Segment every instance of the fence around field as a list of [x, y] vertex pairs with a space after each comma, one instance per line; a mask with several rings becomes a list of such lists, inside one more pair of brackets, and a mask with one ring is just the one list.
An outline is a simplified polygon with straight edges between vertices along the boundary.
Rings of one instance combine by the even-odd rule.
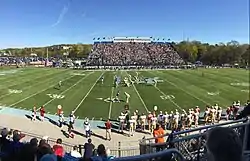
[[198, 128], [182, 131], [170, 134], [169, 136], [169, 140], [165, 143], [159, 144], [154, 143], [155, 138], [141, 139], [140, 142], [140, 153], [141, 155], [146, 154], [153, 154], [156, 152], [156, 148], [160, 146], [166, 148], [175, 148], [183, 155], [186, 160], [206, 160], [206, 150], [205, 145], [206, 141], [205, 139], [206, 131], [212, 128], [219, 126], [226, 126], [232, 128], [238, 133], [242, 140], [243, 144], [243, 151], [244, 149], [243, 157], [245, 158], [249, 158], [250, 151], [247, 151], [247, 144], [250, 138], [248, 138], [250, 122], [249, 119], [239, 119], [241, 120], [237, 120], [223, 123], [214, 125], [206, 126]]

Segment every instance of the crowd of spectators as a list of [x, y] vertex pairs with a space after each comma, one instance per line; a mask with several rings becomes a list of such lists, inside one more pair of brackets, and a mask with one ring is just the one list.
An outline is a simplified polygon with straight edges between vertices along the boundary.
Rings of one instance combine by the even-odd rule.
[[118, 43], [97, 43], [93, 45], [92, 53], [89, 55], [87, 64], [90, 65], [97, 65], [104, 66], [102, 65], [115, 66], [119, 66], [140, 65], [146, 66], [153, 65], [177, 65], [183, 63], [182, 59], [173, 47], [168, 43], [146, 43], [132, 42], [130, 43], [120, 42]]
[[102, 143], [95, 150], [95, 146], [92, 143], [92, 139], [88, 139], [88, 142], [84, 144], [84, 151], [83, 156], [79, 151], [79, 146], [74, 146], [70, 152], [66, 152], [64, 148], [62, 138], [57, 139], [56, 143], [53, 145], [49, 144], [47, 136], [39, 140], [37, 138], [33, 138], [28, 142], [24, 142], [20, 140], [25, 136], [19, 132], [15, 130], [12, 134], [8, 129], [5, 128], [1, 130], [0, 143], [0, 160], [3, 161], [60, 161], [96, 161], [109, 160], [115, 157], [110, 155], [110, 150], [106, 148]]

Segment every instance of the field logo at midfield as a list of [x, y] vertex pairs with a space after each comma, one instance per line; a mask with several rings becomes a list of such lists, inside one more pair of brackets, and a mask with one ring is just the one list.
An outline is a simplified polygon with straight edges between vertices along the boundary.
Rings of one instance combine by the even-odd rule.
[[249, 93], [249, 90], [241, 90], [241, 92], [244, 92]]
[[250, 83], [246, 83], [242, 82], [244, 83], [230, 83], [231, 86], [246, 86], [246, 87], [250, 86]]
[[172, 95], [167, 95], [165, 96], [160, 96], [160, 98], [164, 100], [174, 99], [176, 98]]
[[9, 93], [18, 94], [22, 93], [22, 90], [9, 89]]
[[[98, 98], [96, 99], [101, 100], [108, 103], [113, 102], [120, 102], [118, 101], [114, 98], [105, 98], [107, 99], [102, 98]], [[121, 101], [121, 100], [120, 99], [120, 101]]]
[[63, 99], [65, 96], [64, 95], [52, 94], [47, 94], [50, 98], [57, 99]]
[[212, 96], [219, 95], [221, 93], [219, 92], [207, 92], [208, 95]]
[[72, 73], [72, 75], [81, 76], [85, 76], [85, 74], [83, 73]]
[[155, 84], [155, 82], [160, 83], [165, 82], [158, 77], [154, 77], [152, 78], [140, 78], [140, 80], [136, 83], [141, 84]]

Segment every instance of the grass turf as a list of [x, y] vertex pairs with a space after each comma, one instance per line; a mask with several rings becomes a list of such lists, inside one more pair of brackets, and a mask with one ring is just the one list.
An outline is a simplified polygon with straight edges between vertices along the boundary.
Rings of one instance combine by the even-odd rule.
[[[249, 71], [242, 69], [208, 69], [186, 70], [161, 70], [137, 71], [86, 71], [66, 69], [32, 68], [10, 69], [0, 68], [0, 105], [8, 107], [12, 107], [31, 110], [34, 105], [38, 107], [45, 105], [46, 111], [51, 114], [55, 114], [57, 110], [57, 105], [62, 105], [66, 116], [73, 110], [76, 110], [76, 115], [80, 118], [88, 117], [97, 119], [115, 118], [119, 115], [125, 104], [124, 102], [106, 102], [105, 99], [110, 97], [114, 98], [118, 90], [120, 91], [120, 99], [125, 100], [124, 92], [130, 93], [130, 109], [133, 111], [137, 109], [141, 112], [151, 111], [156, 104], [161, 111], [169, 111], [177, 109], [187, 109], [199, 105], [202, 109], [207, 105], [212, 105], [217, 103], [223, 107], [230, 105], [233, 101], [238, 100], [245, 102], [249, 97]], [[123, 87], [113, 88], [113, 80], [115, 75], [119, 75], [123, 78], [129, 75], [134, 76], [138, 74], [141, 77], [147, 77], [151, 78], [156, 77], [164, 81], [156, 86], [141, 84], [135, 84], [130, 87]], [[98, 80], [102, 74], [104, 75], [104, 85]], [[62, 81], [62, 87], [58, 88], [58, 81]], [[172, 99], [168, 99], [171, 95], [175, 97]]]

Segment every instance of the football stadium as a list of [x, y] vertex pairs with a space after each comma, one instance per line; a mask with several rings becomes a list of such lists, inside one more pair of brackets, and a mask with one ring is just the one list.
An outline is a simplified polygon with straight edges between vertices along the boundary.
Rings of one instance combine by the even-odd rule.
[[[4, 41], [0, 41], [0, 161], [162, 161], [250, 161], [250, 93], [250, 79], [249, 75], [250, 47], [246, 41], [242, 18], [246, 18], [243, 13], [244, 2], [230, 3], [226, 2], [222, 5], [216, 1], [217, 6], [195, 2], [201, 8], [193, 7], [187, 2], [158, 2], [151, 5], [145, 1], [139, 5], [137, 1], [132, 3], [120, 1], [84, 2], [69, 0], [64, 3], [47, 2], [31, 3], [25, 0], [21, 4], [13, 1], [3, 3], [5, 7], [0, 12], [0, 18], [4, 25], [0, 25], [0, 34]], [[223, 16], [222, 8], [229, 11]], [[184, 31], [191, 36], [192, 40], [186, 37]], [[141, 35], [163, 35], [161, 36], [136, 36]], [[181, 8], [182, 14], [174, 10]], [[209, 11], [209, 16], [204, 13]]]

